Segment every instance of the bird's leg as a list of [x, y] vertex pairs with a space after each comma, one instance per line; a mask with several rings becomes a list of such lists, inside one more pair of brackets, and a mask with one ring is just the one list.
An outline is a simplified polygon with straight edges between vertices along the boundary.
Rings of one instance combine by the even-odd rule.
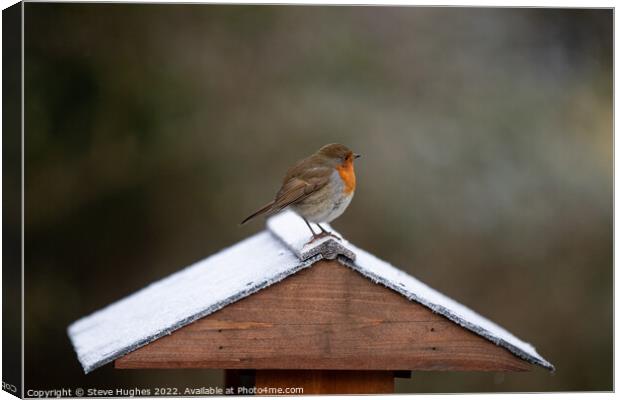
[[325, 229], [318, 223], [317, 222], [317, 226], [321, 229], [323, 235], [328, 235], [333, 237], [339, 240], [341, 239], [341, 238], [331, 232], [330, 232]]
[[307, 244], [311, 243], [328, 235], [330, 235], [331, 234], [324, 230], [321, 226], [317, 224], [322, 231], [322, 232], [318, 234], [314, 232], [310, 224], [306, 219], [302, 217], [304, 221], [312, 233], [312, 238]]
[[329, 232], [322, 227], [318, 222], [317, 225], [324, 234], [329, 234]]
[[315, 233], [308, 221], [303, 217], [302, 218], [312, 233], [313, 239], [316, 239], [319, 235]]

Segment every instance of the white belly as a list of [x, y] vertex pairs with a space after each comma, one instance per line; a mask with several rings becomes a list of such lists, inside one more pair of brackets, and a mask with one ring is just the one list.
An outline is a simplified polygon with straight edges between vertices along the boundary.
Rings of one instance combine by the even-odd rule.
[[344, 194], [345, 185], [336, 170], [326, 186], [307, 198], [302, 204], [297, 204], [291, 207], [310, 222], [319, 223], [330, 222], [337, 218], [346, 210], [352, 199], [354, 193]]
[[334, 220], [340, 216], [346, 209], [349, 205], [353, 197], [353, 192], [348, 195], [340, 197], [340, 200], [335, 203], [331, 211], [325, 216], [324, 221], [328, 223]]

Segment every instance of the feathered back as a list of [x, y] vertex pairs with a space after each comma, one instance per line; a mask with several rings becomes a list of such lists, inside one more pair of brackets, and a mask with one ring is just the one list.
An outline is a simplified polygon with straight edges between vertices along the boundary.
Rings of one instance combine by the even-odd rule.
[[327, 184], [336, 166], [343, 162], [344, 159], [353, 153], [346, 146], [339, 144], [329, 144], [322, 147], [319, 151], [308, 157], [299, 161], [288, 170], [283, 180], [282, 185], [274, 200], [258, 210], [241, 222], [242, 224], [262, 214], [270, 215], [278, 212], [288, 206], [301, 200]]

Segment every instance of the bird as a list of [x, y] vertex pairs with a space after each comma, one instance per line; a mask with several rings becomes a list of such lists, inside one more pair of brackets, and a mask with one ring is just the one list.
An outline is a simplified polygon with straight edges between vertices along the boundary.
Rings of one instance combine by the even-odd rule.
[[[337, 143], [331, 143], [322, 147], [315, 153], [299, 161], [289, 168], [274, 199], [250, 215], [241, 222], [242, 225], [260, 215], [273, 215], [289, 207], [303, 219], [312, 233], [312, 241], [329, 235], [340, 239], [326, 230], [320, 223], [328, 223], [339, 217], [348, 207], [354, 195], [356, 187], [356, 178], [354, 168], [354, 161], [362, 155], [355, 153], [344, 145]], [[321, 231], [317, 234], [311, 226], [310, 222], [315, 223]]]

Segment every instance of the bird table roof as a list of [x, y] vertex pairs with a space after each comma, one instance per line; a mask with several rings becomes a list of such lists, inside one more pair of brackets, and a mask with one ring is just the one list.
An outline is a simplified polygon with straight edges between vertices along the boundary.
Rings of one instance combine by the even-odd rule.
[[554, 371], [554, 366], [540, 356], [532, 345], [519, 339], [501, 327], [386, 262], [342, 239], [326, 237], [308, 244], [309, 232], [302, 219], [291, 211], [286, 211], [269, 219], [265, 230], [142, 289], [133, 294], [71, 324], [68, 333], [80, 362], [87, 373], [205, 316], [271, 285], [323, 259], [334, 259], [365, 276], [374, 282], [385, 286], [447, 318], [457, 324], [508, 350], [528, 362]]

